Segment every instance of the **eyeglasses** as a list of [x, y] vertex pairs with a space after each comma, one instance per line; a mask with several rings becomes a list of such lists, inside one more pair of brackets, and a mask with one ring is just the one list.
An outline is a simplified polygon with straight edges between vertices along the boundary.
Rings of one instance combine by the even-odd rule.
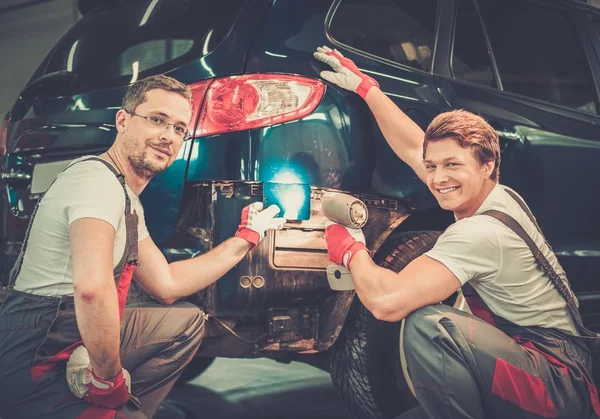
[[190, 136], [189, 130], [180, 125], [167, 122], [164, 118], [157, 116], [145, 116], [137, 114], [134, 112], [124, 111], [128, 113], [133, 116], [139, 117], [144, 119], [154, 126], [158, 129], [166, 130], [168, 127], [172, 127], [172, 131], [179, 137], [184, 140], [187, 140]]

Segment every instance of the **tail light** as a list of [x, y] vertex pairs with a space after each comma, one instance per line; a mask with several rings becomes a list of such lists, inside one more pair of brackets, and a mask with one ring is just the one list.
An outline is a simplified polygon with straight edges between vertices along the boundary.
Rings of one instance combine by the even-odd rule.
[[8, 115], [7, 115], [4, 120], [0, 123], [0, 157], [5, 156], [7, 151], [8, 128], [10, 119]]
[[[206, 136], [229, 132], [258, 128], [299, 119], [311, 113], [317, 106], [322, 98], [325, 88], [323, 83], [317, 80], [298, 76], [270, 74], [254, 74], [252, 75], [235, 76], [198, 83], [190, 87], [197, 90], [194, 96], [194, 101], [201, 104], [199, 122], [196, 127], [195, 136]], [[200, 98], [207, 95], [203, 103]]]

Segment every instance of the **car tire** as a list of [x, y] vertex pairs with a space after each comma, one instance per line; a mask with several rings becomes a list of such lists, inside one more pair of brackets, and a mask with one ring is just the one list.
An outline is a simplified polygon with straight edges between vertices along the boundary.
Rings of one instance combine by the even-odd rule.
[[195, 356], [185, 368], [180, 376], [177, 380], [175, 386], [182, 386], [196, 378], [206, 371], [216, 358], [214, 357], [207, 357]]
[[[400, 338], [401, 322], [391, 323], [377, 320], [362, 304], [356, 297], [347, 316], [343, 329], [332, 350], [331, 367], [331, 375], [334, 386], [345, 403], [354, 419], [383, 419], [392, 418], [417, 405], [409, 384], [405, 381], [400, 360]], [[432, 248], [441, 233], [432, 231], [418, 231], [416, 232], [403, 232], [391, 237], [377, 254], [375, 261], [381, 266], [399, 272], [410, 262]]]

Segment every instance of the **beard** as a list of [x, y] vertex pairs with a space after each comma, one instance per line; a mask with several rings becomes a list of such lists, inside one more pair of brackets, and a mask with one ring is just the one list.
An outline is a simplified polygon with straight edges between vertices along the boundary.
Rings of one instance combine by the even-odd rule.
[[[139, 150], [137, 146], [137, 142], [133, 136], [125, 136], [124, 147], [128, 153], [128, 162], [136, 175], [147, 180], [151, 179], [156, 175], [166, 170], [169, 165], [169, 160], [164, 163], [156, 162], [149, 158], [146, 150], [144, 149]], [[169, 146], [161, 143], [155, 146], [159, 148], [166, 148]], [[147, 142], [143, 144], [146, 146]]]

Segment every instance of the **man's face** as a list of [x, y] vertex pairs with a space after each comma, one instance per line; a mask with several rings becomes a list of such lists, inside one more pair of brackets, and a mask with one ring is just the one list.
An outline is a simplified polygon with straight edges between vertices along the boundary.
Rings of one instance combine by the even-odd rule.
[[493, 161], [480, 166], [471, 149], [461, 147], [455, 139], [443, 139], [434, 141], [428, 143], [426, 154], [424, 161], [427, 171], [427, 185], [437, 200], [441, 208], [452, 211], [459, 219], [471, 216], [484, 201], [489, 189], [484, 188], [485, 183], [488, 178], [494, 165]]
[[191, 109], [188, 101], [179, 94], [159, 89], [153, 89], [145, 93], [146, 100], [133, 111], [135, 115], [124, 113], [127, 120], [124, 132], [123, 149], [130, 165], [138, 176], [148, 179], [161, 172], [170, 166], [176, 157], [183, 143], [184, 137], [177, 133], [172, 125], [164, 126], [164, 123], [176, 125], [187, 130], [191, 115]]

